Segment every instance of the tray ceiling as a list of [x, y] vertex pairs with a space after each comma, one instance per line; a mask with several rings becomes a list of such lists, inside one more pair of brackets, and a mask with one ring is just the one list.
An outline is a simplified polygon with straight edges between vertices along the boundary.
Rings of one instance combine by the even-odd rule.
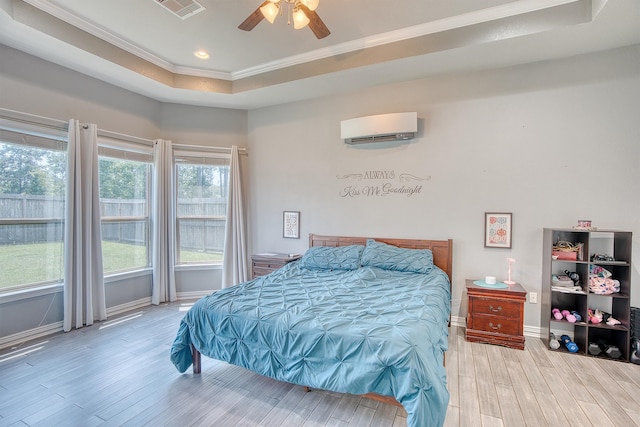
[[[640, 43], [640, 2], [635, 0], [407, 0], [392, 2], [385, 0], [321, 0], [317, 12], [332, 33], [319, 41], [308, 28], [295, 31], [283, 15], [272, 24], [264, 20], [249, 33], [236, 27], [261, 4], [261, 0], [197, 0], [205, 9], [182, 20], [151, 0], [113, 0], [100, 2], [81, 0], [0, 0], [0, 43], [161, 101], [232, 108], [250, 109], [382, 84], [440, 74], [500, 67], [574, 55]], [[192, 54], [197, 50], [206, 50], [211, 57], [203, 61]]]

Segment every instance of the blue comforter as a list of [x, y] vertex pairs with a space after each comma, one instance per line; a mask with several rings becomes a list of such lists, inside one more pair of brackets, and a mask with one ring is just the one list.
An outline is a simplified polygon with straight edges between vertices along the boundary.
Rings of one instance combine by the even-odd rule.
[[447, 327], [450, 309], [450, 287], [447, 275], [436, 267], [427, 274], [389, 271], [373, 267], [365, 267], [348, 271], [303, 269], [296, 261], [270, 274], [236, 286], [218, 291], [196, 302], [183, 319], [171, 351], [171, 360], [180, 372], [185, 372], [192, 363], [191, 344], [203, 355], [244, 367], [259, 374], [286, 382], [322, 389], [355, 394], [375, 393], [395, 397], [408, 412], [408, 427], [442, 426], [449, 399], [442, 353], [447, 349]]

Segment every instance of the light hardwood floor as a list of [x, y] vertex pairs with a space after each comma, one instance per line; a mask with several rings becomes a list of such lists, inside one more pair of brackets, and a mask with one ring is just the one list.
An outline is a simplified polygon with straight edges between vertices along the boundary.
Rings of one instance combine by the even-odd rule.
[[[0, 350], [0, 426], [191, 426], [308, 426], [355, 427], [378, 426], [398, 427], [406, 425], [406, 412], [402, 409], [360, 397], [320, 391], [304, 392], [302, 387], [281, 383], [203, 356], [203, 374], [178, 373], [169, 360], [169, 350], [186, 305], [174, 303], [132, 312], [86, 328], [22, 344], [19, 348]], [[525, 351], [464, 341], [464, 328], [451, 327], [450, 332], [450, 349], [447, 353], [448, 384], [451, 396], [445, 426], [474, 426], [640, 426], [640, 366], [631, 364], [547, 351], [539, 339], [527, 338]]]

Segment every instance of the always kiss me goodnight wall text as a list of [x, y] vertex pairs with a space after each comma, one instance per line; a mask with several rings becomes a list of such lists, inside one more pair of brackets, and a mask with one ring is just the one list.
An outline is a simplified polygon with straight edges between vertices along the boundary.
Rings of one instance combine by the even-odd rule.
[[394, 170], [366, 170], [368, 171], [338, 175], [337, 178], [341, 184], [344, 184], [339, 192], [339, 196], [345, 198], [368, 197], [413, 197], [418, 196], [422, 193], [423, 187], [423, 182], [431, 180], [431, 176], [421, 177], [407, 172], [398, 173]]

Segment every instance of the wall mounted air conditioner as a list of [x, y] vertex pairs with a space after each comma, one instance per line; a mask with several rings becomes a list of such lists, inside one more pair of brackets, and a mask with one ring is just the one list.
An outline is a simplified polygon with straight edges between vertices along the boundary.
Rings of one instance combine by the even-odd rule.
[[350, 119], [341, 121], [341, 138], [348, 144], [356, 144], [380, 142], [408, 140], [414, 138], [417, 128], [417, 112], [405, 112], [403, 113], [393, 113], [369, 116]]

